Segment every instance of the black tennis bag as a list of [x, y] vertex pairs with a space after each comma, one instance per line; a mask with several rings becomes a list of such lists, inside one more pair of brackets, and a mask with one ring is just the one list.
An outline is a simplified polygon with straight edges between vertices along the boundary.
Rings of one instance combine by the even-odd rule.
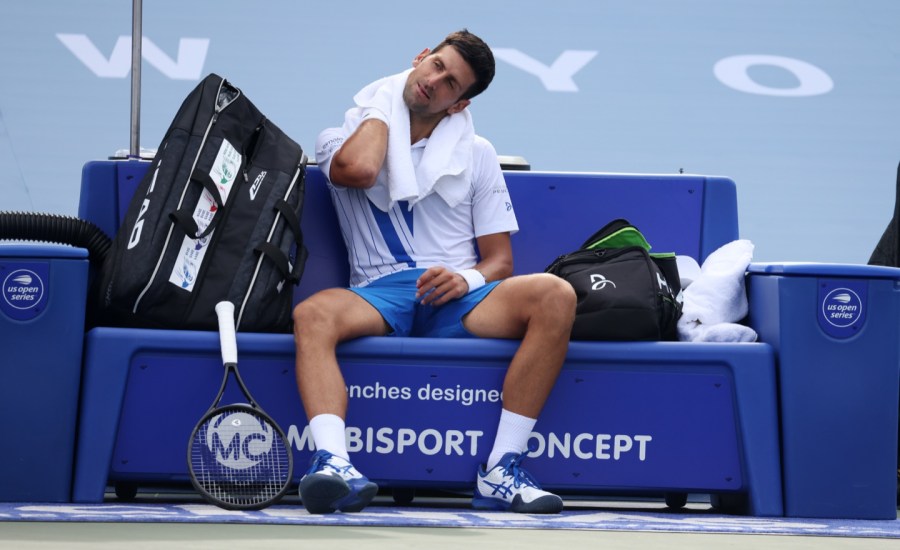
[[650, 246], [640, 231], [623, 218], [609, 223], [589, 238], [578, 250], [558, 257], [546, 270], [567, 280], [575, 289], [577, 297], [576, 316], [571, 335], [572, 340], [677, 340], [677, 321], [681, 314], [681, 288], [674, 254], [649, 254]]
[[119, 326], [217, 330], [215, 303], [226, 299], [235, 304], [237, 330], [275, 332], [290, 330], [293, 288], [300, 280], [307, 255], [299, 225], [305, 189], [306, 158], [300, 146], [262, 115], [246, 96], [223, 78], [211, 73], [187, 96], [161, 142], [156, 155], [132, 199], [123, 222], [97, 278], [95, 296], [100, 324]]

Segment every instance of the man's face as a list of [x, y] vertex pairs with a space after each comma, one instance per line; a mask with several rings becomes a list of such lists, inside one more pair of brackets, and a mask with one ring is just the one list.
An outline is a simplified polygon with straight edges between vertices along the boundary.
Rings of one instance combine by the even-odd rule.
[[446, 46], [432, 54], [429, 49], [424, 50], [413, 61], [414, 68], [408, 77], [403, 94], [404, 100], [412, 113], [425, 116], [451, 114], [461, 111], [469, 104], [469, 100], [460, 99], [463, 94], [475, 81], [474, 71], [456, 50], [453, 46]]

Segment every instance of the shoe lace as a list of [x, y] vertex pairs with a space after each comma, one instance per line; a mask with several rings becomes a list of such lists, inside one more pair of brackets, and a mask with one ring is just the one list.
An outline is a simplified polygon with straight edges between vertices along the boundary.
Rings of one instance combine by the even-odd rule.
[[514, 457], [508, 465], [504, 467], [504, 474], [512, 478], [515, 489], [521, 486], [524, 485], [540, 489], [538, 484], [531, 474], [521, 467], [521, 463], [527, 453], [522, 453]]
[[333, 455], [325, 450], [315, 453], [313, 457], [313, 461], [309, 469], [310, 472], [315, 472], [320, 470], [327, 466], [329, 461]]
[[314, 462], [312, 466], [311, 471], [315, 472], [323, 470], [327, 468], [336, 472], [342, 475], [342, 477], [349, 475], [353, 465], [349, 463], [345, 466], [339, 466], [334, 464], [331, 459], [335, 457], [332, 453], [323, 450], [315, 455]]

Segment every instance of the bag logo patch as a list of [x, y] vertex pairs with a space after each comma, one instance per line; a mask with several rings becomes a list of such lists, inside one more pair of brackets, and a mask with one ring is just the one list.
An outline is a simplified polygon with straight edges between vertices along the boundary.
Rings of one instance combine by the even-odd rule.
[[608, 284], [615, 288], [616, 288], [616, 284], [611, 280], [607, 279], [604, 275], [600, 274], [591, 274], [590, 278], [592, 283], [591, 290], [603, 290]]
[[665, 289], [670, 292], [670, 289], [667, 282], [662, 276], [660, 272], [656, 272], [656, 277], [658, 284], [658, 286], [660, 290]]
[[255, 200], [257, 194], [261, 186], [261, 185], [267, 174], [267, 171], [263, 170], [255, 179], [249, 191], [251, 201]]

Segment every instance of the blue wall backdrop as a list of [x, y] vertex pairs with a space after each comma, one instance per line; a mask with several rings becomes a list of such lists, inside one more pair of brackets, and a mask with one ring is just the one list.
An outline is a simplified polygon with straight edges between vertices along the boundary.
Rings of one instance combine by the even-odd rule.
[[[737, 181], [742, 235], [756, 244], [755, 260], [865, 263], [892, 214], [900, 149], [900, 31], [900, 3], [893, 0], [811, 0], [471, 1], [428, 3], [406, 1], [148, 0], [143, 7], [141, 146], [155, 149], [182, 100], [203, 76], [214, 71], [240, 87], [258, 107], [310, 152], [320, 129], [339, 124], [353, 94], [372, 79], [407, 68], [415, 55], [455, 29], [466, 27], [486, 39], [499, 59], [495, 84], [471, 106], [478, 132], [493, 141], [500, 154], [524, 156], [535, 170], [671, 173], [684, 172], [728, 176]], [[128, 148], [130, 127], [131, 3], [127, 0], [6, 0], [0, 4], [0, 209], [76, 214], [82, 164]]]

